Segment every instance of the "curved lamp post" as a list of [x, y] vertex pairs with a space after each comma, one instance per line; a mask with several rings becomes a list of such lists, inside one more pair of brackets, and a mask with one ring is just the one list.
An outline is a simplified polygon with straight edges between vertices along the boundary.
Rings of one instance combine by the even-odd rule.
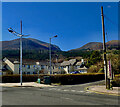
[[55, 37], [59, 37], [56, 35], [50, 38], [49, 48], [49, 52], [50, 62], [50, 74], [52, 74], [51, 63], [51, 39]]
[[8, 28], [8, 31], [16, 36], [20, 37], [20, 81], [22, 87], [22, 37], [26, 37], [30, 35], [22, 35], [22, 20], [21, 22], [21, 33], [18, 33], [11, 28]]

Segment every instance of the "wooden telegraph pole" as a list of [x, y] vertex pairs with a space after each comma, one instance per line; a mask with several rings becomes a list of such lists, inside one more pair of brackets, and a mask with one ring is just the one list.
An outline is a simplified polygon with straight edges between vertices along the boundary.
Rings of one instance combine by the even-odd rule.
[[107, 88], [108, 84], [107, 79], [108, 81], [107, 72], [107, 66], [106, 53], [106, 49], [105, 38], [105, 34], [104, 21], [104, 16], [103, 11], [103, 7], [102, 5], [101, 9], [102, 23], [103, 37], [103, 52], [105, 53], [103, 53], [104, 67], [105, 78], [106, 90], [108, 87]]

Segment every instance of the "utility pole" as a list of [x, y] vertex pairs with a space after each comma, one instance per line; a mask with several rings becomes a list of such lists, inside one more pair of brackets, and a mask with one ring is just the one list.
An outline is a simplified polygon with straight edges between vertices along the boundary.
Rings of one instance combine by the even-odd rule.
[[50, 42], [49, 43], [49, 51], [50, 63], [50, 76], [52, 74], [52, 70], [51, 65], [52, 67], [51, 60], [51, 39], [55, 37], [57, 37], [57, 35], [54, 36], [49, 38]]
[[51, 63], [51, 37], [50, 39], [49, 47], [49, 51], [50, 63], [50, 74], [52, 74]]
[[[20, 79], [21, 85], [22, 87], [22, 36], [20, 38], [20, 76], [21, 74]], [[22, 19], [20, 23], [21, 23], [20, 26], [21, 24], [21, 35], [22, 35]]]
[[105, 34], [104, 21], [104, 16], [103, 11], [103, 7], [102, 5], [101, 9], [102, 23], [102, 29], [103, 33], [102, 31], [103, 35], [103, 53], [104, 67], [105, 78], [106, 90], [108, 87], [107, 88], [108, 84], [107, 79], [108, 81], [107, 72], [107, 66], [106, 53], [106, 49], [105, 38]]
[[16, 36], [20, 37], [20, 82], [22, 87], [22, 37], [26, 37], [30, 35], [23, 35], [22, 32], [22, 21], [21, 19], [20, 26], [20, 33], [18, 33], [11, 28], [12, 27], [8, 28], [8, 31]]

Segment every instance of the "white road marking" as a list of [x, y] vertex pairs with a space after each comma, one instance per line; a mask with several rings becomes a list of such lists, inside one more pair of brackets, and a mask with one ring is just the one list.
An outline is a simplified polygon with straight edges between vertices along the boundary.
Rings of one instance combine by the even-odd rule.
[[91, 93], [93, 92], [85, 91], [80, 90], [82, 91], [72, 90], [60, 89], [54, 88], [50, 88], [49, 90], [62, 91], [67, 92], [67, 91], [71, 92], [84, 93]]
[[72, 90], [70, 91], [75, 92], [77, 90]]
[[74, 99], [63, 97], [60, 97], [63, 99], [72, 100]]
[[79, 92], [82, 93], [86, 91], [77, 91], [75, 92]]
[[65, 91], [70, 91], [68, 90], [62, 90]]
[[58, 89], [56, 90], [61, 91], [61, 89]]

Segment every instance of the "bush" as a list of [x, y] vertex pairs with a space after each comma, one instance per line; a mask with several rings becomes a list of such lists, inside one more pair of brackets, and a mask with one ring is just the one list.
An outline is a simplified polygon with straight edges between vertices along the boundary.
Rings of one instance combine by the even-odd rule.
[[[95, 73], [87, 73], [85, 74], [66, 74], [50, 75], [44, 75], [40, 74], [39, 77], [41, 80], [45, 77], [43, 76], [51, 76], [51, 83], [59, 83], [64, 85], [66, 84], [70, 85], [68, 84], [77, 84], [90, 82], [95, 81], [102, 80], [104, 79], [104, 75], [102, 72], [101, 74]], [[2, 82], [5, 83], [15, 83], [20, 82], [20, 75], [8, 75], [6, 76], [2, 76]], [[22, 78], [23, 78], [23, 82], [36, 82], [38, 78], [38, 75], [23, 75]]]
[[115, 80], [111, 81], [112, 87], [120, 87], [120, 79], [113, 79]]
[[77, 84], [91, 82], [101, 80], [105, 79], [104, 78], [104, 74], [102, 73], [100, 74], [96, 73], [92, 74], [94, 73], [88, 73], [86, 74], [73, 74], [59, 75], [52, 75], [51, 78], [51, 82], [54, 83], [59, 83], [64, 85], [69, 84], [67, 85], [72, 84]]
[[[20, 75], [6, 75], [2, 76], [2, 83], [19, 83], [20, 81]], [[22, 75], [22, 81], [25, 82], [36, 82], [38, 78], [38, 75], [36, 74], [32, 75]], [[44, 76], [46, 75], [41, 75], [43, 74], [39, 75], [39, 79], [40, 77], [42, 80], [43, 76]]]
[[100, 73], [104, 73], [104, 69], [102, 68], [97, 72]]
[[100, 70], [99, 69], [96, 65], [92, 65], [88, 70], [88, 73], [96, 73]]
[[112, 87], [120, 87], [120, 74], [116, 74], [118, 75], [115, 75], [114, 79], [111, 81]]

